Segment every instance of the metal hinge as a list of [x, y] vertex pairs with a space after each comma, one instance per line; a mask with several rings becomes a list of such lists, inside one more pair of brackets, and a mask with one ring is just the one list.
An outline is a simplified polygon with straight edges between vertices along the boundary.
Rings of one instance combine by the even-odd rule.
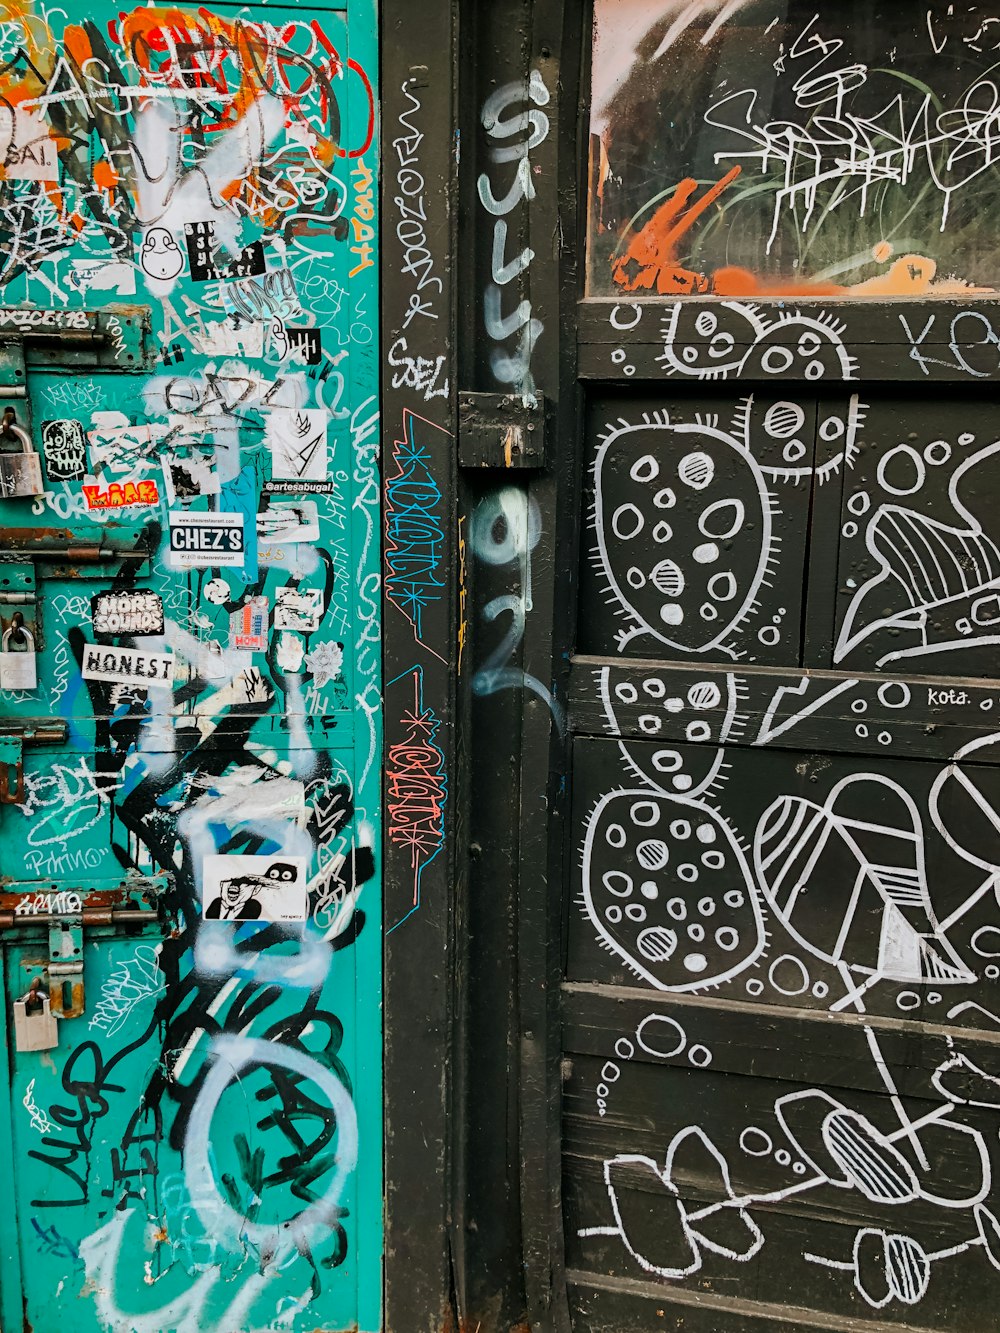
[[23, 749], [24, 745], [56, 744], [65, 742], [68, 735], [67, 723], [60, 719], [49, 719], [0, 717], [0, 804], [24, 805], [26, 797], [24, 780]]

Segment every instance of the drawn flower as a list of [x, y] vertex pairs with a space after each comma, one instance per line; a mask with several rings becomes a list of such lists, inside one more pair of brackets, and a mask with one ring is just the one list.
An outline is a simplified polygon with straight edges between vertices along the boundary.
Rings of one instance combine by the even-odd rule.
[[[753, 1257], [764, 1243], [764, 1236], [732, 1189], [727, 1161], [701, 1129], [690, 1125], [673, 1137], [663, 1169], [651, 1158], [640, 1155], [619, 1155], [604, 1162], [605, 1180], [618, 1231], [628, 1251], [646, 1271], [668, 1278], [686, 1277], [702, 1268], [704, 1249], [741, 1263]], [[697, 1204], [681, 1198], [678, 1181], [697, 1180], [699, 1197]], [[705, 1203], [705, 1191], [719, 1195], [716, 1201]]]

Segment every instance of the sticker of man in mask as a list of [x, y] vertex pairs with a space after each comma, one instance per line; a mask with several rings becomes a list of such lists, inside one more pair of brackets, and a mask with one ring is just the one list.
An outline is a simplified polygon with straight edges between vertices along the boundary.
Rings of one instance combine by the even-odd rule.
[[203, 916], [208, 920], [267, 921], [305, 920], [307, 914], [306, 861], [305, 857], [292, 857], [276, 860], [270, 856], [206, 856], [203, 877]]

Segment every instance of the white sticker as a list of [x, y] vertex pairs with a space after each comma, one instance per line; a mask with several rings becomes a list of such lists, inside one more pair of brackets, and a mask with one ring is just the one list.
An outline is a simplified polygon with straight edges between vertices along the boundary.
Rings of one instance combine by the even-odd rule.
[[276, 629], [312, 633], [319, 629], [323, 613], [323, 604], [322, 591], [318, 589], [300, 589], [292, 587], [284, 587], [277, 590], [275, 602], [274, 625]]
[[170, 453], [163, 456], [162, 463], [165, 489], [169, 505], [187, 502], [202, 496], [218, 494], [220, 490], [220, 479], [213, 465], [213, 459], [194, 452], [184, 454]]
[[328, 414], [325, 409], [297, 409], [275, 408], [268, 413], [266, 421], [266, 437], [272, 459], [272, 478], [291, 479], [302, 482], [326, 481], [328, 474], [327, 423]]
[[173, 685], [174, 659], [172, 654], [152, 653], [123, 648], [114, 648], [98, 645], [86, 645], [83, 654], [82, 676], [86, 679], [100, 680], [137, 685], [146, 688], [169, 688]]
[[244, 538], [243, 515], [238, 513], [179, 513], [171, 512], [169, 516], [170, 528], [170, 568], [209, 568], [219, 566], [242, 566], [244, 559]]
[[247, 855], [211, 855], [204, 858], [202, 884], [202, 906], [204, 918], [214, 920], [281, 922], [306, 920], [308, 909], [307, 874], [306, 858], [302, 856], [286, 856], [281, 853], [269, 856]]
[[314, 501], [273, 502], [257, 513], [257, 531], [261, 541], [271, 544], [309, 542], [318, 542], [320, 534], [317, 507]]

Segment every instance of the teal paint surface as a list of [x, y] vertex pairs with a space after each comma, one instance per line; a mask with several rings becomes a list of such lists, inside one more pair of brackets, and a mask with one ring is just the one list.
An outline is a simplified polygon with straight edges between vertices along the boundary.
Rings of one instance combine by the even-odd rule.
[[[66, 741], [25, 742], [22, 803], [0, 805], [0, 910], [13, 916], [0, 930], [13, 1084], [0, 1095], [0, 1174], [15, 1186], [0, 1226], [0, 1324], [4, 1330], [144, 1333], [381, 1328], [382, 1221], [379, 574], [376, 33], [374, 0], [329, 9], [271, 6], [2, 8], [0, 36], [0, 408], [13, 407], [0, 460], [32, 443], [40, 459], [40, 495], [0, 498], [0, 729], [37, 719], [66, 725]], [[10, 1007], [38, 977], [59, 1006], [73, 995], [49, 966], [51, 920], [83, 922], [83, 1014], [58, 1019], [58, 1045], [44, 1051], [15, 1051]], [[23, 685], [26, 656], [34, 646], [36, 684]]]

